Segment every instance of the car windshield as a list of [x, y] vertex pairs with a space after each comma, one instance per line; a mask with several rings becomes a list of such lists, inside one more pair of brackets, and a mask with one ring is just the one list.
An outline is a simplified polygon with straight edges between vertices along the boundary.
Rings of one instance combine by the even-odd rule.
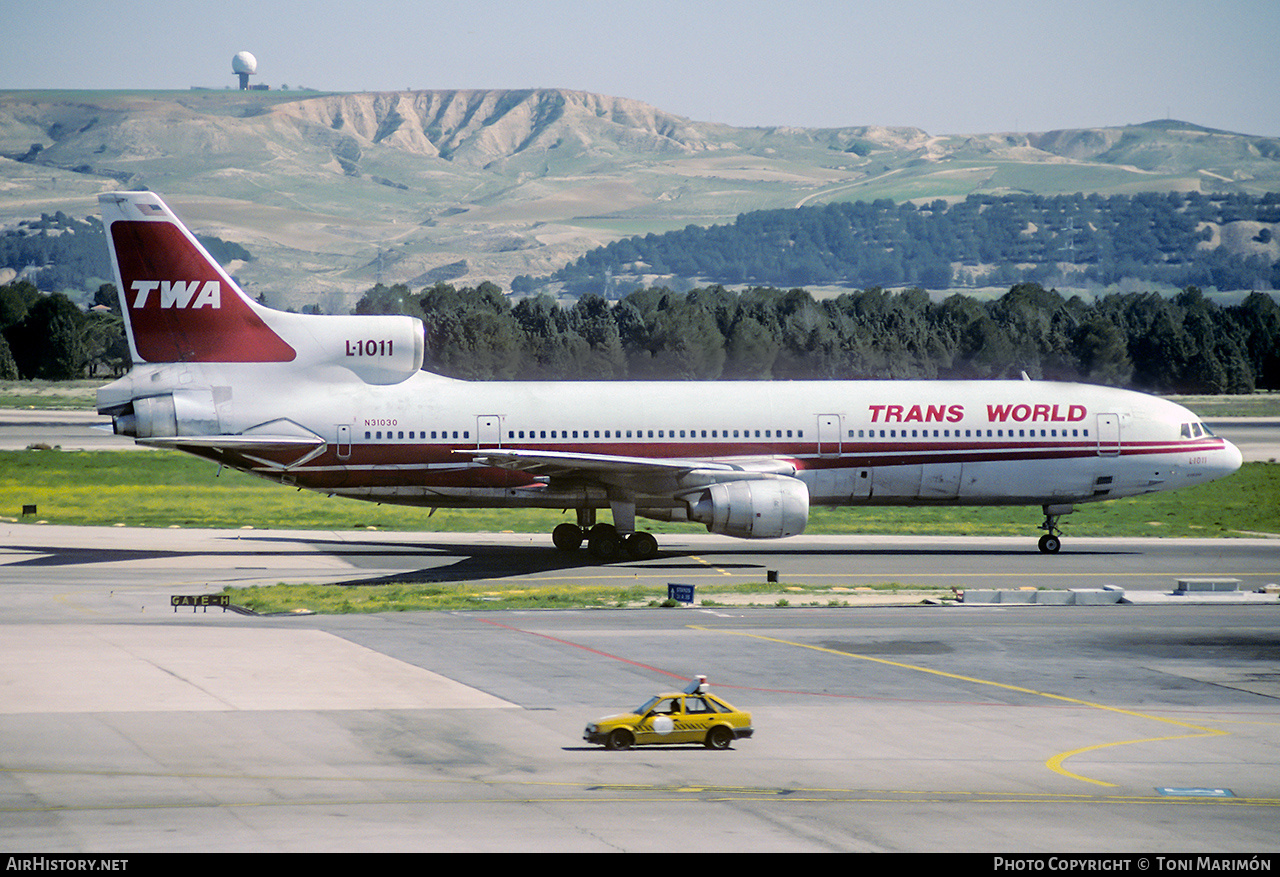
[[655, 705], [660, 699], [658, 696], [653, 696], [646, 701], [634, 711], [639, 715], [643, 715]]

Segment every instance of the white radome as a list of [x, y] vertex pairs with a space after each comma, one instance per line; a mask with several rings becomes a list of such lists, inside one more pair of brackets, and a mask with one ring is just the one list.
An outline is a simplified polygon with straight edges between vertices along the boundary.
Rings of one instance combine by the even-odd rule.
[[256, 72], [257, 62], [255, 56], [246, 51], [240, 51], [233, 57], [232, 62], [233, 72], [237, 74], [252, 74]]

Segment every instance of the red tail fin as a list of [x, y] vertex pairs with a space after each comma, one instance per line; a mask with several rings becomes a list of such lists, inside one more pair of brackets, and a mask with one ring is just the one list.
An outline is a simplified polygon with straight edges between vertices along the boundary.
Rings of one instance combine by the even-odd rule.
[[257, 308], [155, 194], [142, 192], [130, 192], [99, 195], [135, 362], [288, 362], [294, 360], [297, 352], [265, 322]]

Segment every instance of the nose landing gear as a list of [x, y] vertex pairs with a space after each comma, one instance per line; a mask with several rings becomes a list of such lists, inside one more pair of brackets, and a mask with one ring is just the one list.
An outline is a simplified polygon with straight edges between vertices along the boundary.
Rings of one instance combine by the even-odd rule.
[[1057, 525], [1060, 517], [1074, 511], [1073, 505], [1069, 504], [1043, 506], [1045, 519], [1038, 527], [1047, 532], [1038, 539], [1039, 552], [1047, 554], [1057, 554], [1061, 547], [1061, 532]]

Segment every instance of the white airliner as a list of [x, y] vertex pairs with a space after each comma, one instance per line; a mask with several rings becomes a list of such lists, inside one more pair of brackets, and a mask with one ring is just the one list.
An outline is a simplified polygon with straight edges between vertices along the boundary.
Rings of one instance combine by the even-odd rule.
[[[1180, 488], [1227, 476], [1242, 465], [1239, 451], [1178, 404], [1138, 393], [1089, 385], [1035, 381], [553, 382], [464, 382], [421, 371], [425, 338], [420, 320], [404, 316], [299, 315], [267, 309], [248, 298], [157, 195], [130, 191], [99, 196], [133, 359], [132, 371], [98, 391], [98, 411], [112, 415], [116, 431], [145, 444], [179, 449], [286, 484], [355, 499], [429, 507], [529, 507], [575, 509], [577, 522], [556, 526], [551, 541], [565, 551], [586, 543], [597, 558], [652, 558], [659, 549], [653, 535], [635, 529], [636, 518], [701, 522], [712, 532], [745, 538], [784, 538], [804, 531], [811, 505], [1027, 505], [1043, 507], [1041, 552], [1060, 550], [1059, 518], [1079, 504]], [[595, 522], [602, 508], [611, 509], [613, 525]]]

